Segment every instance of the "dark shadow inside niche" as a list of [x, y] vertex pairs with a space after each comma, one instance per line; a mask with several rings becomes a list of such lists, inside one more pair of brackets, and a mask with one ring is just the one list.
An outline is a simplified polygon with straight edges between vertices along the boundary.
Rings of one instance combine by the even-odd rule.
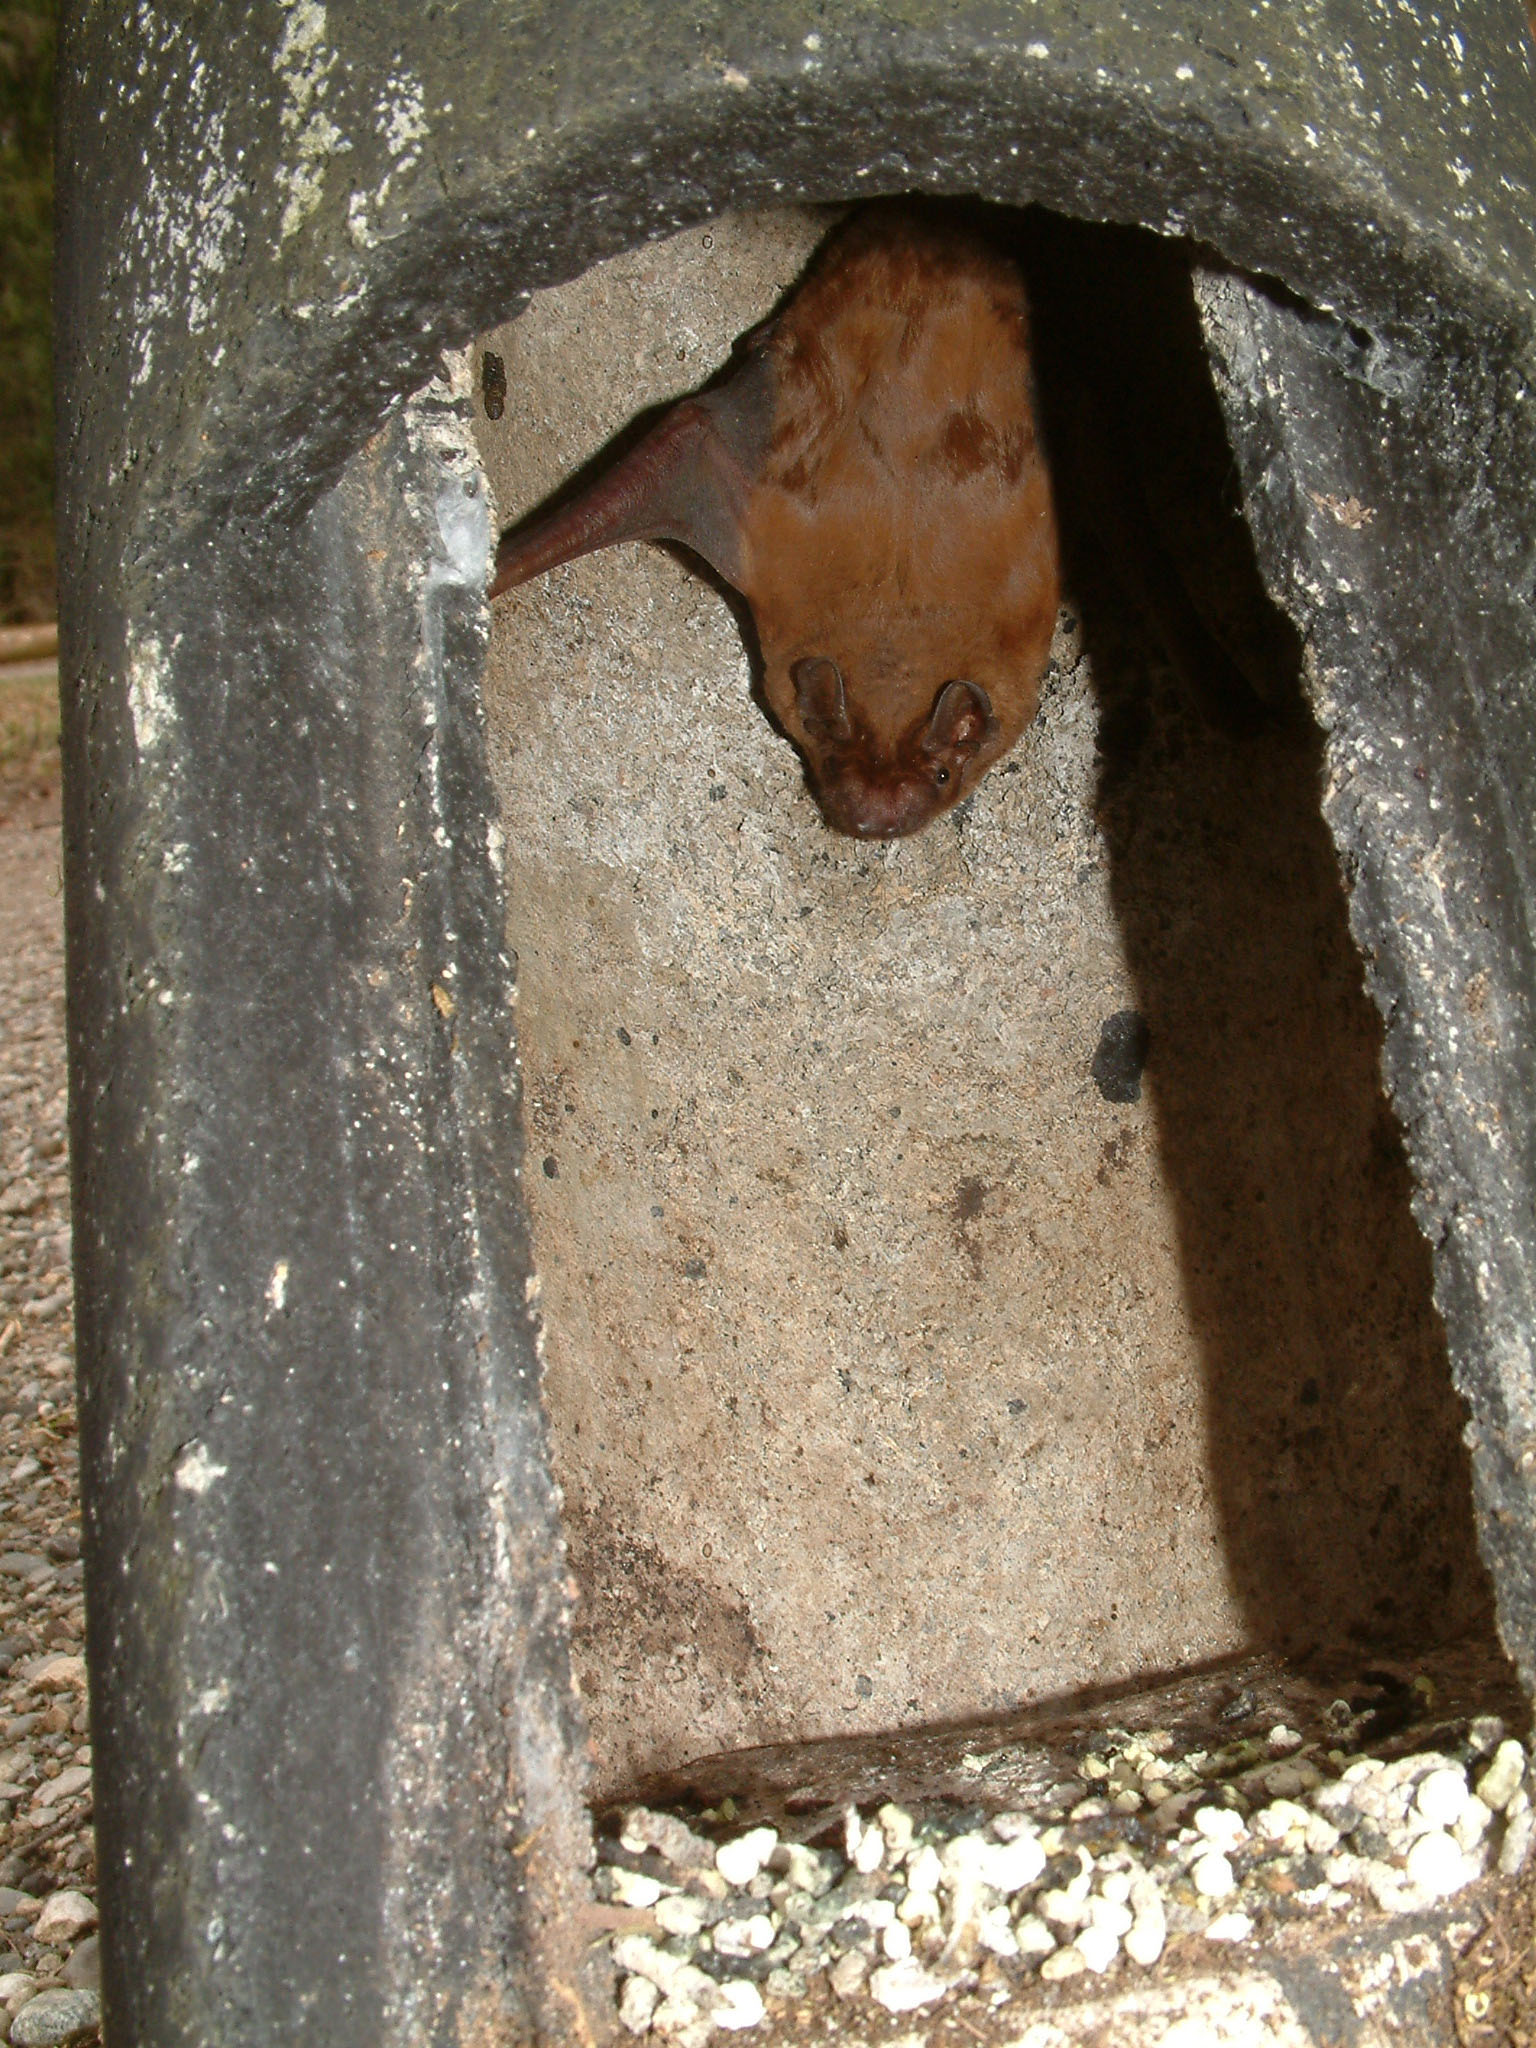
[[1159, 1148], [1176, 1209], [1189, 1313], [1203, 1352], [1211, 1464], [1230, 1575], [1257, 1644], [1344, 1675], [1364, 1651], [1418, 1653], [1471, 1631], [1495, 1638], [1491, 1588], [1477, 1550], [1462, 1422], [1400, 1134], [1380, 1077], [1381, 1022], [1366, 994], [1335, 852], [1320, 813], [1325, 743], [1302, 695], [1300, 643], [1263, 588], [1238, 498], [1235, 470], [1203, 350], [1189, 247], [1140, 230], [1093, 227], [1031, 215], [1026, 233], [1042, 408], [1053, 447], [1067, 587], [1078, 606], [1101, 713], [1097, 819], [1106, 842], [1113, 900], [1146, 1027]]

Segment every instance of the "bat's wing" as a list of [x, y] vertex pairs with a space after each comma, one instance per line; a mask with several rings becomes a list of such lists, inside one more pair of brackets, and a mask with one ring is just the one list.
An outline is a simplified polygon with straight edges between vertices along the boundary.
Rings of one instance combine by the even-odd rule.
[[759, 472], [773, 422], [774, 380], [771, 358], [756, 347], [720, 385], [675, 404], [642, 439], [589, 486], [549, 512], [534, 515], [502, 536], [489, 593], [492, 598], [566, 561], [623, 540], [670, 539], [688, 545], [728, 581], [739, 586], [742, 572], [742, 531], [748, 497]]

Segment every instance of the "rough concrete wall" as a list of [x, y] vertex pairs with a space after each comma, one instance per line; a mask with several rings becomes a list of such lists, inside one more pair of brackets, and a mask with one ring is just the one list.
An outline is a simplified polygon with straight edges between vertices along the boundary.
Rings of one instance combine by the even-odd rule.
[[[1377, 1039], [1317, 803], [1318, 742], [1300, 712], [1246, 741], [1213, 730], [1127, 634], [1086, 658], [1076, 621], [1058, 633], [1043, 711], [1017, 751], [958, 813], [916, 839], [872, 848], [826, 832], [790, 749], [756, 705], [734, 610], [678, 556], [629, 546], [577, 562], [498, 605], [486, 682], [492, 766], [503, 805], [549, 1405], [578, 1581], [576, 1660], [598, 1749], [598, 1786], [708, 1748], [999, 1712], [1031, 1698], [1212, 1657], [1253, 1640], [1419, 1639], [1463, 1625], [1482, 1600], [1444, 1350], [1395, 1132], [1376, 1085]], [[793, 281], [828, 218], [792, 211], [726, 218], [601, 266], [486, 340], [507, 367], [507, 414], [476, 428], [505, 521], [539, 500], [640, 407], [694, 386]], [[1106, 1101], [1090, 1074], [1104, 1019], [1135, 1006], [1152, 1021], [1152, 1065], [1139, 1102]], [[1117, 711], [1099, 753], [1101, 697]]]

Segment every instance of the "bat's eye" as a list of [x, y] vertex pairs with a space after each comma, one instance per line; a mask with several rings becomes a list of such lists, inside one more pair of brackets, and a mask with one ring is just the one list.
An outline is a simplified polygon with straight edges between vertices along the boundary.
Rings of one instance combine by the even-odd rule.
[[941, 786], [947, 784], [950, 779], [950, 772], [946, 767], [940, 766], [935, 768], [933, 776], [935, 783]]

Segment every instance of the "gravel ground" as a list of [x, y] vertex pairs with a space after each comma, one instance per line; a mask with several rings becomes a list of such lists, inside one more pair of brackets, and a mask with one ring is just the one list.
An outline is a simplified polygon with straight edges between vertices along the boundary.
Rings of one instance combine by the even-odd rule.
[[5, 1028], [0, 1063], [0, 1466], [0, 2000], [11, 2041], [23, 2045], [93, 2039], [96, 2019], [95, 1879], [75, 1436], [58, 830], [50, 815], [51, 780], [45, 773], [7, 791], [9, 820], [0, 831], [0, 996]]

